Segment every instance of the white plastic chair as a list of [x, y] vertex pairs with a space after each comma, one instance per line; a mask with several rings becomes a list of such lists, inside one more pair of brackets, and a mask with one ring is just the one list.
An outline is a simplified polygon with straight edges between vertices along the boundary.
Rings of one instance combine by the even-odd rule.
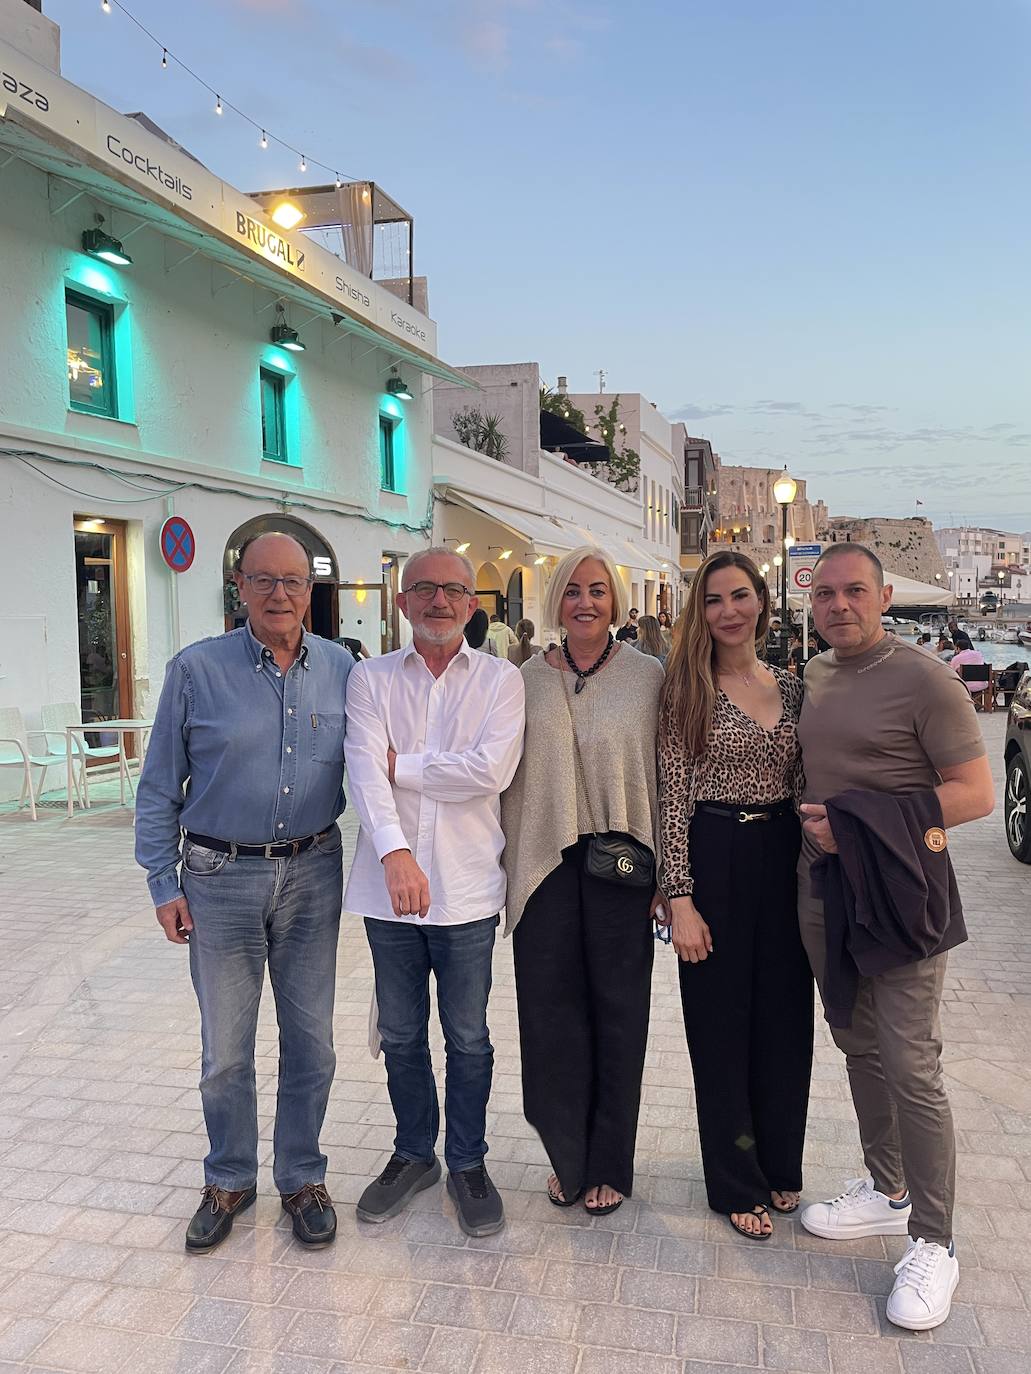
[[[28, 745], [28, 737], [46, 736], [43, 730], [26, 731], [20, 709], [15, 707], [0, 708], [0, 767], [15, 767], [21, 769], [23, 781], [18, 806], [19, 811], [25, 801], [27, 792], [31, 816], [34, 822], [37, 818], [36, 800], [42, 792], [42, 786], [48, 767], [65, 762], [65, 753], [56, 754], [51, 752], [35, 753], [31, 752]], [[31, 773], [32, 766], [41, 769], [38, 789], [33, 788]]]
[[[73, 734], [70, 738], [65, 731], [68, 726], [83, 724], [81, 706], [77, 701], [42, 705], [41, 712], [43, 731], [47, 736], [47, 748], [64, 762], [69, 738], [73, 741], [73, 757], [78, 766], [72, 775], [77, 797], [84, 808], [89, 806], [87, 760], [92, 759], [119, 759], [121, 751], [119, 745], [89, 746], [82, 735]], [[96, 722], [96, 730], [102, 730], [104, 722]], [[129, 785], [132, 792], [131, 779]]]

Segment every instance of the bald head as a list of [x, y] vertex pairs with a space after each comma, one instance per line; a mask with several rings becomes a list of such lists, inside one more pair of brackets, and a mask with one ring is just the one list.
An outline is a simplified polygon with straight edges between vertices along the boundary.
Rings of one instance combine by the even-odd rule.
[[305, 562], [307, 575], [312, 575], [313, 569], [310, 553], [300, 541], [293, 536], [282, 532], [268, 532], [250, 537], [241, 545], [236, 564], [236, 569], [241, 572], [253, 572], [258, 560], [266, 555], [278, 559], [289, 552], [296, 552]]

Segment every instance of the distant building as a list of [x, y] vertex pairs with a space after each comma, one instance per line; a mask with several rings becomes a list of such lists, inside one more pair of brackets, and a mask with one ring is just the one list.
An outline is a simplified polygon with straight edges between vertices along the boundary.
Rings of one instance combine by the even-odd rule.
[[680, 517], [680, 566], [685, 572], [697, 569], [708, 554], [710, 542], [719, 524], [719, 488], [721, 461], [708, 439], [688, 436], [684, 424], [675, 424], [674, 428], [674, 449], [684, 455], [684, 499]]
[[922, 517], [896, 519], [884, 517], [857, 518], [853, 517], [830, 517], [817, 532], [817, 539], [824, 544], [847, 541], [860, 543], [872, 549], [878, 556], [886, 570], [932, 585], [945, 585], [949, 571], [935, 540], [931, 521]]

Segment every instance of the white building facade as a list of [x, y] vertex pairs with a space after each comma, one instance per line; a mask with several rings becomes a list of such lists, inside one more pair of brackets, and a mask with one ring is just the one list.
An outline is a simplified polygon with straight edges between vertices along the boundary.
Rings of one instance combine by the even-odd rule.
[[[317, 559], [310, 628], [329, 637], [353, 634], [375, 654], [395, 646], [402, 631], [392, 602], [405, 558], [431, 539], [431, 378], [462, 379], [435, 357], [435, 325], [427, 318], [298, 233], [283, 232], [258, 206], [164, 140], [60, 78], [56, 29], [19, 0], [0, 0], [0, 60], [35, 103], [8, 100], [0, 121], [0, 349], [5, 361], [0, 403], [0, 520], [9, 556], [8, 592], [0, 619], [0, 705], [18, 706], [32, 728], [44, 702], [78, 702], [86, 720], [149, 716], [161, 687], [165, 663], [182, 645], [240, 623], [241, 614], [226, 574], [245, 535], [273, 527], [297, 532]], [[131, 262], [115, 264], [84, 252], [84, 233], [96, 229], [119, 240]], [[163, 559], [159, 536], [168, 517], [178, 519], [165, 550], [188, 569], [174, 573]], [[305, 351], [289, 350], [293, 329]]]

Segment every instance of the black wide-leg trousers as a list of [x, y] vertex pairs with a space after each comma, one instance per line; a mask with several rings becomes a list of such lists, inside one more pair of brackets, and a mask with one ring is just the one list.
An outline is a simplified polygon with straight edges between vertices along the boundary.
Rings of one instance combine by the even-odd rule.
[[531, 895], [513, 935], [525, 1119], [538, 1131], [566, 1199], [575, 1198], [582, 1189], [606, 1183], [627, 1197], [631, 1194], [642, 1077], [647, 1042], [654, 943], [650, 913], [652, 888], [627, 888], [591, 877], [583, 869], [586, 839], [563, 851], [563, 860]]
[[689, 832], [695, 906], [710, 928], [714, 951], [699, 964], [681, 962], [679, 973], [686, 1032], [693, 1070], [704, 1174], [710, 1208], [723, 1213], [742, 1212], [768, 1200], [770, 1192], [801, 1189], [802, 1159], [813, 1050], [813, 979], [798, 929], [796, 870], [800, 845], [799, 821], [793, 813], [743, 824], [732, 817], [696, 810]]

